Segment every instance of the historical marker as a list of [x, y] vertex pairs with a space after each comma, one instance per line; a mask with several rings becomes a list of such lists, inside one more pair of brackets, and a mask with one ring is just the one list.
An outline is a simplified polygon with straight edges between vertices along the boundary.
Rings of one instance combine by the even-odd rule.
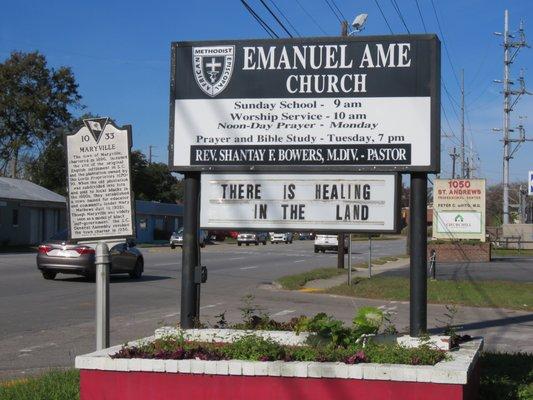
[[438, 172], [440, 168], [440, 44], [435, 35], [411, 35], [407, 36], [388, 36], [204, 42], [180, 42], [172, 44], [170, 167], [177, 171], [278, 170], [317, 171], [326, 166], [339, 171], [415, 171]]
[[75, 133], [66, 136], [67, 162], [69, 225], [69, 232], [72, 239], [90, 240], [135, 237], [130, 166], [131, 134], [131, 126], [117, 127], [107, 118], [84, 119], [84, 126]]
[[398, 176], [394, 174], [333, 175], [324, 174], [226, 174], [201, 174], [201, 211], [200, 224], [202, 228], [211, 229], [295, 230], [365, 232], [396, 232], [398, 224], [397, 201]]

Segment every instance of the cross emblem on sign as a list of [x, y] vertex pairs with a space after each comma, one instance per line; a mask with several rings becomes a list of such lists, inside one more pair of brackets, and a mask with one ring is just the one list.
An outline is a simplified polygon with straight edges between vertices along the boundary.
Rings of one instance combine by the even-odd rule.
[[213, 57], [209, 63], [206, 63], [206, 67], [208, 67], [211, 69], [207, 72], [210, 76], [211, 81], [213, 84], [216, 80], [216, 76], [218, 75], [219, 71], [216, 70], [217, 67], [221, 67], [222, 65], [221, 63], [217, 62], [216, 61], [214, 57]]

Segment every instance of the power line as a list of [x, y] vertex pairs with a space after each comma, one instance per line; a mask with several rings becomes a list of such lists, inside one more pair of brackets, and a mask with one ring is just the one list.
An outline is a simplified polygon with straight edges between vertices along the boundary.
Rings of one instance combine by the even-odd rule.
[[268, 0], [279, 13], [291, 28], [293, 29], [297, 36], [301, 36], [299, 32], [294, 26], [288, 18], [280, 8], [281, 7], [278, 7], [274, 0]]
[[458, 76], [456, 72], [447, 47], [444, 34], [442, 29], [441, 26], [437, 11], [434, 2], [434, 0], [431, 0], [431, 3], [437, 23], [439, 31], [440, 35], [441, 34], [443, 46], [445, 50], [446, 55], [452, 69], [453, 74], [458, 87], [462, 87], [461, 86], [459, 82]]
[[285, 26], [276, 15], [264, 1], [265, 0], [260, 0], [261, 3], [267, 10], [281, 27], [288, 35], [288, 36], [292, 38], [293, 36], [288, 30]]
[[341, 17], [342, 15], [343, 20], [347, 21], [347, 20], [346, 16], [345, 16], [337, 5], [335, 0], [331, 0], [332, 3], [335, 8], [338, 12]]
[[251, 7], [247, 4], [245, 0], [240, 0], [244, 7], [267, 33], [268, 34], [273, 38], [279, 38], [279, 37], [276, 33]]
[[331, 4], [328, 0], [324, 0], [328, 6], [339, 22], [340, 23], [342, 24], [342, 20], [341, 18], [334, 9]]
[[391, 34], [394, 34], [388, 21], [378, 1], [379, 0], [374, 0], [374, 1], [380, 12]]
[[296, 2], [302, 10], [320, 30], [324, 35], [328, 35], [328, 34], [316, 20], [307, 10], [301, 3], [300, 0], [296, 0]]
[[420, 8], [418, 0], [415, 0], [416, 6], [418, 10], [418, 13], [420, 17], [424, 30], [425, 33], [427, 33], [427, 27], [426, 27], [424, 19]]
[[410, 30], [408, 28], [402, 13], [397, 3], [396, 4], [396, 0], [390, 0], [393, 7], [397, 13], [401, 20], [401, 21], [405, 28], [408, 33], [409, 34], [410, 34]]

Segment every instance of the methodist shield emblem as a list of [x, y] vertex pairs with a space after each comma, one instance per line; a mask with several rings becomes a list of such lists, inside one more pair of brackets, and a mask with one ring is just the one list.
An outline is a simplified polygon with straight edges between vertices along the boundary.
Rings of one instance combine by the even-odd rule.
[[214, 97], [221, 93], [227, 86], [230, 80], [234, 66], [235, 54], [235, 46], [212, 46], [210, 47], [193, 47], [193, 70], [196, 81], [200, 88], [209, 96]]

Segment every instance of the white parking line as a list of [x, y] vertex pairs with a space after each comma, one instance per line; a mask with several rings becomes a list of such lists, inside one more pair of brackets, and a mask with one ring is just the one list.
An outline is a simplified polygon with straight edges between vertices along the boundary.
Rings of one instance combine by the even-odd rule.
[[290, 314], [296, 312], [296, 310], [294, 310], [286, 309], [272, 315], [273, 316], [282, 316]]
[[164, 263], [156, 264], [152, 265], [155, 267], [168, 266], [173, 266], [178, 264], [177, 260], [176, 262], [170, 263]]
[[174, 312], [176, 313], [172, 313], [162, 316], [165, 318], [175, 317], [176, 316], [181, 314], [178, 312]]
[[243, 267], [239, 269], [241, 270], [246, 270], [259, 268], [259, 266], [250, 266], [248, 267]]
[[294, 263], [298, 263], [306, 261], [307, 260], [298, 260], [294, 261]]
[[234, 257], [232, 258], [227, 259], [229, 260], [238, 260], [246, 258], [244, 257]]
[[202, 309], [213, 308], [224, 304], [223, 302], [219, 302], [221, 303], [212, 304], [200, 307], [200, 309]]

